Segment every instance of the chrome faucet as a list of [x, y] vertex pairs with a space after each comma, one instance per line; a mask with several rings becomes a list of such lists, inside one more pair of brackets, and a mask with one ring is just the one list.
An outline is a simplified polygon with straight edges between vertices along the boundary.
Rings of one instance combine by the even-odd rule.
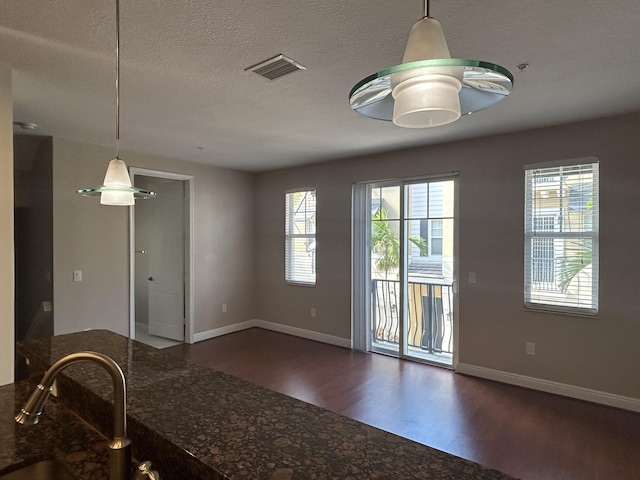
[[110, 480], [125, 480], [129, 478], [131, 466], [131, 441], [127, 436], [126, 413], [126, 384], [124, 374], [116, 362], [108, 356], [95, 352], [86, 351], [68, 354], [57, 361], [48, 369], [43, 378], [15, 418], [18, 423], [34, 425], [38, 423], [49, 395], [51, 392], [53, 383], [58, 374], [69, 365], [86, 361], [96, 363], [106, 369], [113, 381], [114, 389], [114, 436], [109, 444], [110, 454]]

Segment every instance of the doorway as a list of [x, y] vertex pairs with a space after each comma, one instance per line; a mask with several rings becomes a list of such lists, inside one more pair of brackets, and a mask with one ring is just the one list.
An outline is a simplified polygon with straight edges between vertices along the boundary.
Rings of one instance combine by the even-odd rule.
[[457, 297], [454, 290], [456, 278], [456, 179], [451, 175], [444, 177], [397, 180], [354, 185], [354, 284], [360, 288], [354, 288], [353, 315], [354, 348], [453, 368], [456, 342], [455, 322]]
[[132, 179], [137, 187], [156, 192], [158, 197], [145, 201], [139, 201], [130, 211], [130, 255], [131, 261], [130, 282], [131, 286], [130, 337], [159, 348], [163, 348], [184, 342], [193, 343], [192, 249], [192, 227], [193, 221], [192, 192], [192, 176], [131, 168]]

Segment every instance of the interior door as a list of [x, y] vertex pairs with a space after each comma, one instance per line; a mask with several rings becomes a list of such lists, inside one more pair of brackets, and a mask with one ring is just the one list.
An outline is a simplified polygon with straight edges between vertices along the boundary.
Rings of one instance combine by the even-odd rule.
[[149, 223], [150, 233], [148, 237], [149, 251], [149, 259], [148, 296], [149, 334], [181, 341], [184, 341], [185, 327], [185, 252], [184, 248], [185, 234], [185, 200], [183, 180], [157, 179], [150, 186], [151, 190], [158, 192], [158, 196], [148, 202], [151, 218]]

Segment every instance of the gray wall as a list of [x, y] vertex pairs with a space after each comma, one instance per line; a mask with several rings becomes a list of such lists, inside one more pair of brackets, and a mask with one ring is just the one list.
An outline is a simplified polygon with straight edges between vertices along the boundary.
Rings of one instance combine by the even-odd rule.
[[[54, 171], [54, 279], [55, 333], [60, 334], [91, 328], [105, 328], [127, 336], [129, 331], [129, 304], [128, 209], [124, 207], [101, 206], [98, 199], [78, 197], [75, 193], [76, 188], [100, 185], [108, 163], [115, 153], [113, 148], [101, 147], [55, 138], [53, 145]], [[252, 174], [131, 152], [123, 152], [121, 156], [129, 166], [194, 175], [195, 230], [194, 261], [195, 291], [194, 332], [198, 333], [255, 318], [254, 303], [254, 227], [253, 196], [254, 178]], [[73, 282], [73, 270], [83, 270], [83, 282]], [[228, 303], [228, 313], [221, 313], [221, 303]]]
[[[256, 187], [257, 239], [258, 312], [261, 319], [350, 339], [351, 190], [353, 182], [459, 171], [459, 258], [460, 274], [459, 335], [459, 361], [463, 363], [636, 398], [640, 398], [640, 320], [640, 294], [640, 270], [638, 210], [640, 203], [640, 113], [562, 126], [333, 162], [258, 174]], [[592, 318], [524, 311], [523, 305], [523, 168], [524, 164], [597, 155], [600, 160], [600, 313]], [[284, 284], [284, 192], [297, 187], [317, 188], [317, 285], [312, 288]], [[536, 356], [525, 355], [525, 342], [536, 342]], [[477, 285], [467, 284], [467, 272], [477, 273]], [[317, 308], [317, 318], [310, 318], [310, 307]]]

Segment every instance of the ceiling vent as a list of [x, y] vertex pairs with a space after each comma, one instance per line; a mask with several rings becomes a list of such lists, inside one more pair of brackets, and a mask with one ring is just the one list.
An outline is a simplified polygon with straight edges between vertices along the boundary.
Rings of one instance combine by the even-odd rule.
[[274, 80], [276, 79], [297, 71], [306, 69], [304, 66], [281, 54], [280, 54], [273, 57], [245, 69], [245, 71], [251, 71], [261, 76], [270, 80]]

